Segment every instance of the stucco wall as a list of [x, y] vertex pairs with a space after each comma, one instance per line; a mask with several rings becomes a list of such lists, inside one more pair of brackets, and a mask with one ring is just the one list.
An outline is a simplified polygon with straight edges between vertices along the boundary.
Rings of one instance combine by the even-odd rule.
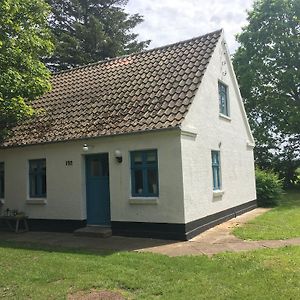
[[[181, 142], [182, 148], [185, 209], [185, 221], [189, 222], [256, 199], [253, 154], [253, 149], [247, 146], [247, 142], [253, 142], [244, 113], [244, 109], [240, 100], [231, 63], [226, 53], [227, 49], [220, 40], [217, 46], [189, 112], [182, 126], [197, 133], [197, 137], [182, 135]], [[211, 157], [211, 150], [220, 150], [221, 162], [222, 189], [225, 193], [220, 197], [213, 197], [213, 191]], [[230, 108], [230, 120], [219, 116], [218, 79], [228, 85]]]
[[[26, 212], [30, 218], [53, 219], [66, 219], [81, 220], [86, 218], [85, 179], [85, 172], [84, 155], [95, 153], [109, 153], [110, 182], [111, 216], [112, 221], [159, 222], [168, 223], [184, 223], [183, 195], [181, 163], [180, 135], [178, 130], [177, 130], [100, 138], [95, 139], [53, 144], [30, 146], [0, 150], [0, 161], [5, 161], [5, 208], [18, 209]], [[159, 179], [159, 195], [157, 204], [130, 204], [130, 171], [129, 150], [152, 149], [158, 149]], [[46, 158], [47, 164], [47, 204], [27, 204], [28, 194], [28, 159]], [[114, 155], [116, 148], [123, 153], [123, 160], [121, 164], [116, 162]], [[84, 143], [89, 144], [89, 151], [85, 153], [82, 149]], [[66, 166], [66, 161], [73, 161], [73, 166]]]

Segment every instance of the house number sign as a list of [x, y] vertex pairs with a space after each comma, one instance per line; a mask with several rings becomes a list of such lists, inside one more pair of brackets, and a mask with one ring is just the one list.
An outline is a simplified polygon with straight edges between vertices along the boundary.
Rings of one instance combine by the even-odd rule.
[[72, 166], [73, 165], [73, 161], [69, 160], [68, 160], [65, 162], [66, 166]]

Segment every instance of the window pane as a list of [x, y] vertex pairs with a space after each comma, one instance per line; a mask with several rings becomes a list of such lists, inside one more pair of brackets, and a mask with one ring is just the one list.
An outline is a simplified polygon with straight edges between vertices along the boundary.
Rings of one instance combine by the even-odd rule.
[[30, 197], [45, 197], [46, 195], [46, 160], [44, 159], [40, 159], [38, 160], [30, 160], [29, 163], [29, 191]]
[[212, 162], [213, 166], [218, 166], [219, 164], [219, 152], [217, 151], [212, 151]]
[[96, 176], [100, 176], [102, 170], [101, 169], [101, 164], [99, 160], [100, 159], [93, 159], [91, 162], [90, 167], [91, 165], [91, 176], [96, 177]]
[[220, 169], [220, 152], [218, 151], [212, 151], [211, 155], [212, 157], [212, 166], [213, 184], [213, 189], [216, 190], [220, 189], [221, 187]]
[[213, 168], [213, 177], [214, 189], [219, 189], [219, 178], [218, 180], [219, 175], [218, 168]]
[[32, 160], [31, 162], [30, 160], [30, 171], [31, 173], [39, 171], [38, 170], [38, 161], [36, 161]]
[[109, 176], [109, 171], [108, 156], [103, 157], [102, 155], [101, 162], [101, 171], [102, 171], [101, 175], [104, 176]]
[[221, 111], [223, 114], [225, 111], [225, 102], [226, 100], [224, 94], [221, 94], [220, 97]]
[[142, 153], [141, 151], [136, 151], [138, 152], [133, 152], [133, 161], [134, 165], [141, 165], [143, 160]]
[[150, 163], [155, 163], [157, 161], [156, 156], [156, 151], [148, 151], [147, 154], [147, 162]]
[[158, 191], [158, 178], [157, 169], [148, 169], [147, 173], [148, 185], [148, 193], [152, 194], [157, 195]]
[[42, 178], [41, 183], [41, 195], [45, 196], [46, 194], [46, 174], [43, 174], [41, 180]]
[[143, 193], [143, 174], [142, 170], [135, 170], [134, 173], [134, 194], [137, 194], [142, 195]]
[[46, 160], [40, 160], [39, 163], [40, 169], [44, 171], [45, 173], [46, 169]]
[[149, 197], [151, 196], [158, 195], [158, 181], [157, 158], [157, 150], [145, 150], [141, 151], [137, 151], [131, 152], [132, 188], [132, 195], [135, 196]]
[[217, 171], [217, 189], [220, 189], [221, 188], [220, 175], [220, 168], [218, 168]]
[[219, 88], [219, 107], [220, 113], [227, 115], [228, 115], [228, 107], [227, 90], [227, 86], [219, 82], [218, 86]]
[[37, 176], [35, 175], [31, 175], [30, 178], [30, 196], [33, 197], [37, 195]]
[[4, 198], [4, 177], [0, 177], [0, 198]]

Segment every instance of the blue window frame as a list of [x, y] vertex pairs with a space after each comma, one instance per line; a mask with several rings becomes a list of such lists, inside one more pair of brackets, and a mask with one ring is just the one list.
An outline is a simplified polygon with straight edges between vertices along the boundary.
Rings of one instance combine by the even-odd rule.
[[30, 197], [34, 198], [41, 197], [46, 197], [46, 159], [37, 159], [35, 160], [30, 160], [29, 163], [29, 193]]
[[4, 198], [5, 194], [5, 177], [4, 162], [0, 162], [0, 198]]
[[219, 81], [218, 83], [219, 95], [219, 112], [224, 115], [229, 116], [228, 93], [228, 88], [226, 85]]
[[212, 160], [212, 165], [213, 183], [213, 189], [216, 190], [220, 190], [221, 188], [221, 181], [220, 164], [220, 152], [218, 151], [213, 151], [211, 152]]
[[133, 151], [130, 153], [131, 157], [131, 180], [132, 196], [151, 197], [158, 196], [158, 169], [157, 150], [145, 150], [141, 151]]

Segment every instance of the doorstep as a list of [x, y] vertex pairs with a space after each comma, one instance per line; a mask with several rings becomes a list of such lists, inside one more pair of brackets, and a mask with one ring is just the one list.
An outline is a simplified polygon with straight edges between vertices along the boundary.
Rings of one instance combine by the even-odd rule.
[[74, 235], [77, 236], [93, 237], [100, 238], [107, 238], [112, 236], [112, 232], [111, 227], [107, 226], [102, 226], [88, 225], [88, 226], [81, 228], [78, 229], [74, 231]]

